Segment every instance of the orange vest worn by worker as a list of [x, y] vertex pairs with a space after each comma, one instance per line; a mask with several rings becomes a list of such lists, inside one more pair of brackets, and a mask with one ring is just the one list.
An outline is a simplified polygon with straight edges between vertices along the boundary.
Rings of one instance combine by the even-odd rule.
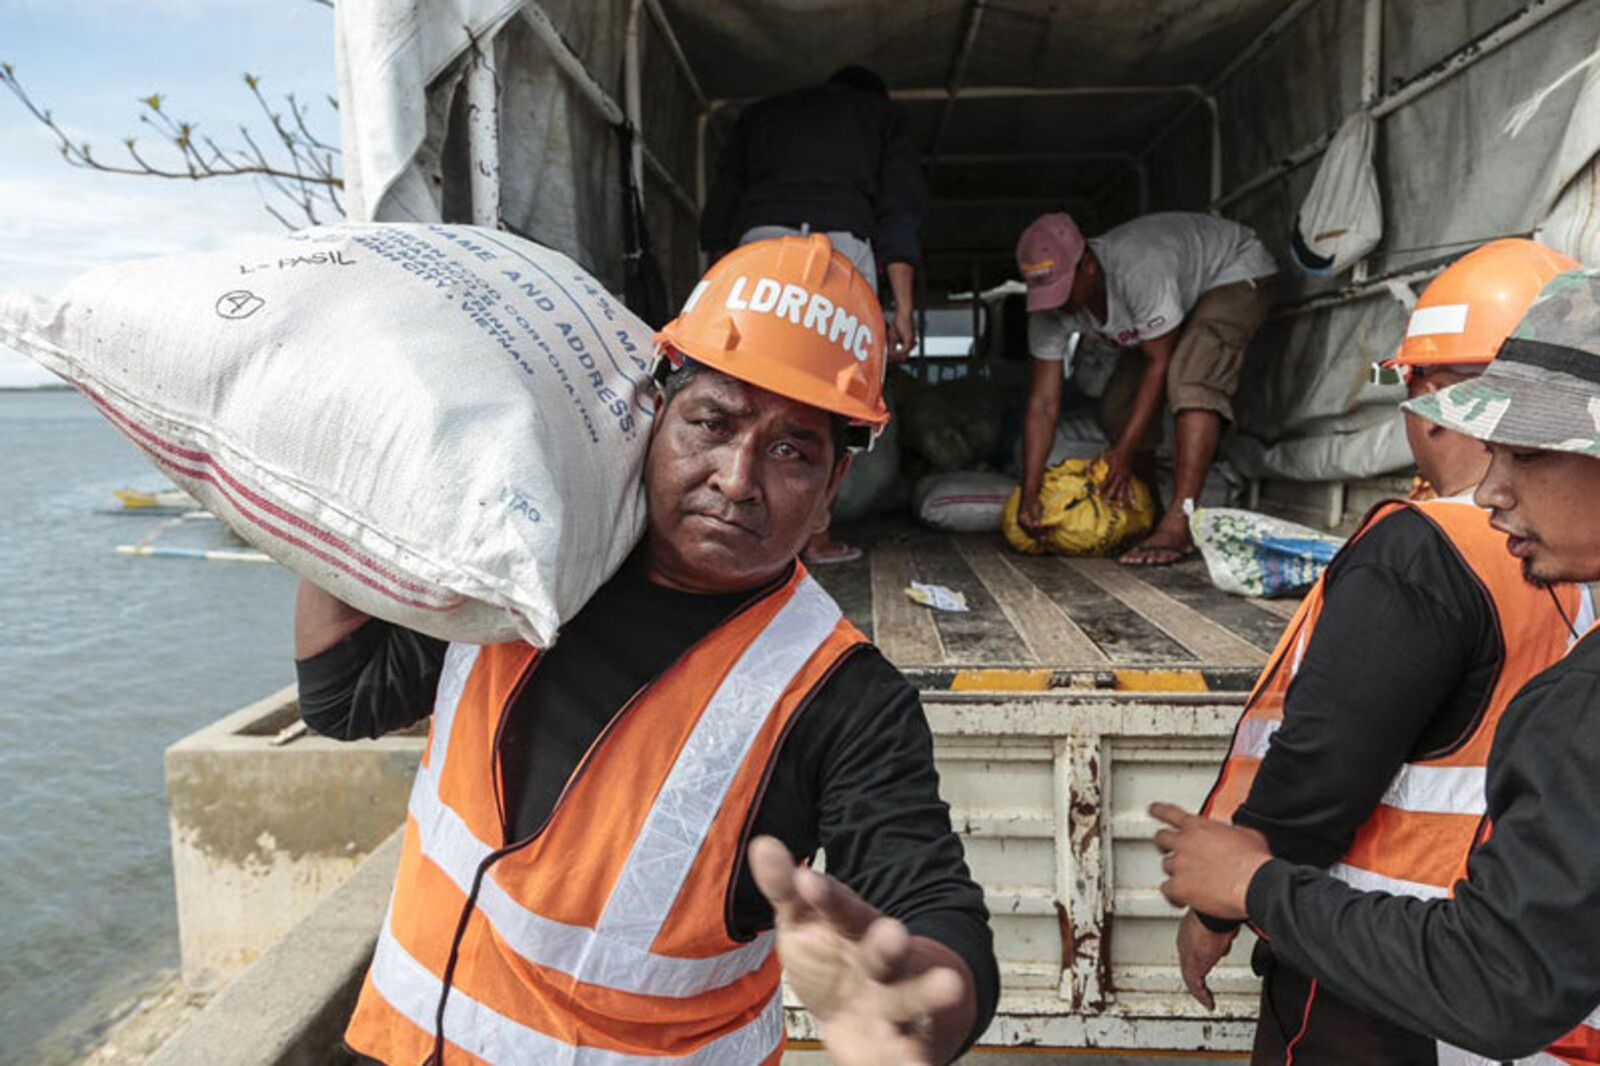
[[[427, 748], [411, 795], [396, 888], [346, 1040], [353, 1049], [390, 1064], [431, 1062], [588, 1066], [644, 1066], [651, 1063], [726, 1066], [778, 1063], [785, 1042], [779, 966], [770, 930], [742, 943], [728, 933], [726, 915], [753, 814], [789, 723], [845, 655], [865, 640], [798, 562], [790, 579], [718, 626], [618, 712], [577, 766], [543, 828], [529, 841], [507, 842], [496, 750], [500, 728], [537, 661], [538, 651], [525, 644], [450, 647], [442, 670]], [[667, 363], [690, 359], [765, 389], [844, 417], [863, 438], [885, 425], [883, 317], [870, 285], [820, 235], [748, 244], [721, 259], [694, 290], [682, 313], [657, 336]]]
[[[1402, 765], [1372, 816], [1358, 830], [1349, 850], [1329, 872], [1354, 886], [1428, 898], [1447, 896], [1456, 880], [1465, 875], [1467, 857], [1478, 837], [1485, 811], [1484, 769], [1500, 715], [1522, 685], [1563, 656], [1572, 637], [1571, 621], [1579, 617], [1582, 599], [1576, 586], [1537, 587], [1524, 580], [1519, 562], [1506, 551], [1504, 535], [1490, 528], [1488, 513], [1466, 501], [1438, 500], [1415, 504], [1389, 503], [1375, 508], [1352, 539], [1352, 544], [1384, 516], [1408, 506], [1431, 522], [1446, 538], [1493, 603], [1503, 652], [1503, 661], [1473, 730], [1447, 754]], [[1317, 582], [1293, 616], [1249, 698], [1220, 775], [1202, 812], [1212, 818], [1229, 819], [1247, 796], [1270, 740], [1282, 721], [1285, 698], [1324, 605], [1324, 581]]]
[[[1405, 342], [1393, 363], [1415, 365], [1487, 362], [1527, 309], [1539, 290], [1555, 273], [1579, 268], [1577, 261], [1528, 239], [1509, 238], [1491, 242], [1458, 260], [1427, 289], [1416, 308], [1425, 313], [1420, 323], [1414, 313]], [[1560, 1064], [1600, 1064], [1600, 1011], [1542, 1054], [1519, 1061], [1544, 1066]], [[1441, 1066], [1451, 1066], [1452, 1062], [1481, 1062], [1486, 1060], [1462, 1056], [1441, 1044]]]
[[[1519, 688], [1563, 656], [1573, 639], [1572, 621], [1586, 614], [1580, 588], [1569, 584], [1540, 589], [1524, 580], [1519, 562], [1506, 551], [1504, 535], [1489, 527], [1488, 513], [1467, 502], [1446, 499], [1416, 504], [1390, 503], [1375, 508], [1352, 539], [1352, 543], [1386, 515], [1408, 506], [1427, 518], [1447, 539], [1493, 603], [1504, 657], [1475, 728], [1452, 751], [1438, 757], [1407, 762], [1400, 767], [1375, 811], [1357, 832], [1348, 851], [1328, 872], [1356, 888], [1426, 898], [1447, 897], [1467, 872], [1467, 861], [1486, 824], [1485, 772], [1499, 718]], [[1201, 812], [1210, 817], [1228, 820], [1245, 800], [1273, 735], [1282, 722], [1285, 699], [1324, 604], [1324, 584], [1319, 580], [1294, 615], [1249, 698], [1220, 775]], [[1521, 1061], [1542, 1066], [1600, 1063], [1600, 1017], [1594, 1017], [1545, 1052]], [[1440, 1066], [1487, 1062], [1441, 1043]]]
[[439, 1049], [442, 1062], [605, 1064], [646, 1060], [736, 1066], [779, 1061], [784, 1038], [779, 965], [770, 931], [742, 944], [727, 933], [725, 912], [754, 808], [787, 724], [847, 651], [865, 640], [799, 565], [789, 582], [714, 630], [617, 715], [573, 774], [544, 828], [528, 842], [507, 846], [495, 748], [500, 725], [539, 654], [530, 645], [451, 646], [442, 672], [428, 746], [413, 789], [395, 892], [347, 1038], [352, 1049], [387, 1063], [422, 1063]]
[[[1488, 526], [1488, 513], [1467, 502], [1436, 500], [1418, 504], [1386, 503], [1369, 515], [1351, 543], [1385, 515], [1407, 506], [1424, 515], [1447, 537], [1494, 604], [1504, 658], [1477, 724], [1465, 740], [1447, 755], [1403, 764], [1370, 818], [1358, 829], [1350, 848], [1328, 872], [1356, 888], [1426, 898], [1449, 897], [1456, 881], [1466, 876], [1468, 858], [1485, 827], [1486, 799], [1484, 789], [1487, 760], [1501, 714], [1522, 685], [1563, 656], [1573, 640], [1572, 621], [1586, 615], [1581, 589], [1570, 584], [1541, 589], [1523, 580], [1520, 565], [1505, 549], [1505, 537]], [[1323, 582], [1318, 581], [1291, 620], [1250, 697], [1220, 775], [1201, 813], [1227, 820], [1245, 800], [1273, 735], [1282, 722], [1284, 701], [1323, 606]], [[1599, 1012], [1544, 1052], [1518, 1062], [1540, 1066], [1600, 1064], [1600, 1016]], [[1488, 1061], [1440, 1044], [1440, 1066], [1479, 1064]]]

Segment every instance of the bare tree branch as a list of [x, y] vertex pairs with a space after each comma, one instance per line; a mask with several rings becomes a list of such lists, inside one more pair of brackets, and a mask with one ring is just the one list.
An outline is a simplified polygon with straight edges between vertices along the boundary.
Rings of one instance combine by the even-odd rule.
[[[265, 151], [246, 125], [239, 128], [244, 147], [225, 147], [198, 130], [198, 126], [169, 112], [166, 98], [158, 92], [140, 99], [138, 119], [160, 140], [171, 159], [162, 163], [141, 152], [133, 135], [121, 139], [128, 162], [108, 162], [96, 156], [90, 143], [74, 141], [49, 110], [36, 103], [25, 90], [10, 63], [0, 64], [0, 81], [56, 139], [58, 151], [69, 165], [108, 173], [191, 181], [246, 177], [263, 178], [273, 194], [291, 204], [301, 223], [317, 224], [323, 211], [341, 217], [343, 181], [337, 165], [338, 148], [319, 139], [308, 126], [308, 108], [289, 93], [286, 97], [290, 122], [271, 106], [256, 75], [244, 74], [245, 85], [272, 131], [276, 146], [272, 155]], [[264, 200], [265, 210], [286, 227], [295, 228], [285, 213]], [[310, 0], [331, 6], [331, 0]]]

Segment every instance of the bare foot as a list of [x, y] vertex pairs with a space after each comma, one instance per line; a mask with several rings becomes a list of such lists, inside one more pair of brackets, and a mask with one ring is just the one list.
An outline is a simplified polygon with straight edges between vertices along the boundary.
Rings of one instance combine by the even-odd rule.
[[1186, 529], [1176, 533], [1158, 529], [1138, 545], [1119, 556], [1118, 563], [1129, 566], [1167, 566], [1182, 562], [1195, 554], [1196, 549]]

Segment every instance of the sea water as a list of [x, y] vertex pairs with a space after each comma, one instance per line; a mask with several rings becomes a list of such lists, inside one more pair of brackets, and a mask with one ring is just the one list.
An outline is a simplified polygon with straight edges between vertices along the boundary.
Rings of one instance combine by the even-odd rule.
[[219, 523], [183, 522], [157, 531], [161, 519], [100, 513], [118, 506], [112, 489], [163, 486], [162, 477], [76, 393], [68, 391], [0, 391], [0, 946], [0, 1066], [65, 1063], [84, 1046], [109, 1013], [178, 964], [177, 936], [163, 781], [163, 749], [226, 713], [291, 683], [293, 576], [273, 565], [120, 556], [114, 549], [155, 533], [166, 543], [233, 548]]

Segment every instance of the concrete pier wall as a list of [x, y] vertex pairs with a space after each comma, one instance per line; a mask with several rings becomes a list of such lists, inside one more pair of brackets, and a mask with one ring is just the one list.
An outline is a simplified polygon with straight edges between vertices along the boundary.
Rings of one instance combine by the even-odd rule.
[[420, 732], [348, 744], [305, 733], [291, 687], [230, 715], [171, 746], [166, 753], [166, 775], [184, 983], [195, 991], [212, 992], [223, 986], [299, 923], [329, 892], [340, 886], [403, 821], [405, 804], [425, 737]]
[[342, 1049], [342, 1033], [360, 987], [385, 911], [400, 854], [402, 833], [396, 831], [337, 888], [319, 903], [292, 931], [241, 973], [147, 1061], [145, 1066], [332, 1066], [353, 1061]]

